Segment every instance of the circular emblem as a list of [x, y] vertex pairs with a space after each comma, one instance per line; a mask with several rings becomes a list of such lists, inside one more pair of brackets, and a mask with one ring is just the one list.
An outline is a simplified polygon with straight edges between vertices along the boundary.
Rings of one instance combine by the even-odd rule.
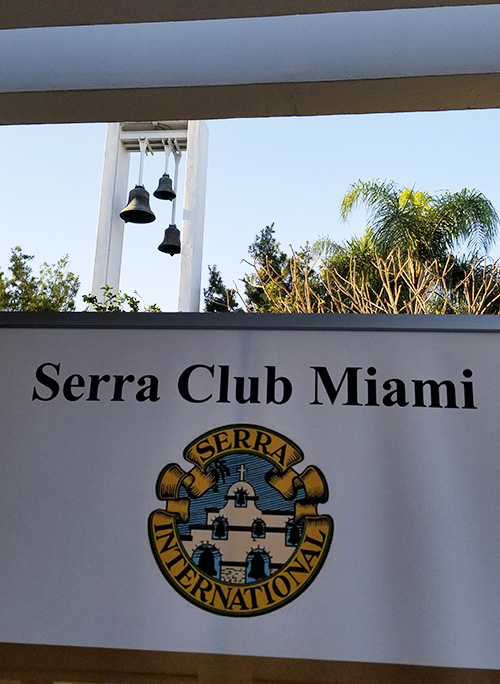
[[308, 466], [300, 473], [293, 468], [304, 460], [303, 452], [295, 443], [275, 431], [255, 425], [235, 424], [214, 429], [198, 437], [185, 448], [183, 458], [193, 466], [187, 473], [177, 464], [169, 464], [160, 473], [157, 483], [157, 497], [166, 503], [165, 509], [153, 511], [149, 518], [149, 535], [153, 552], [160, 569], [173, 588], [189, 601], [208, 611], [228, 616], [244, 617], [262, 614], [279, 608], [297, 597], [315, 578], [327, 556], [333, 534], [333, 520], [329, 515], [318, 515], [317, 506], [328, 501], [328, 486], [322, 473], [316, 466]]

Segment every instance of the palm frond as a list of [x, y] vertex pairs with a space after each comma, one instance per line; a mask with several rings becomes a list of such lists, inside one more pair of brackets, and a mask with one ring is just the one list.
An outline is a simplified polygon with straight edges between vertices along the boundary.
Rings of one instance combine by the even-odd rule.
[[340, 215], [342, 220], [346, 221], [350, 213], [361, 203], [365, 205], [368, 209], [370, 216], [376, 216], [379, 208], [385, 204], [397, 200], [397, 187], [393, 181], [385, 181], [373, 180], [366, 182], [360, 180], [350, 185], [341, 203]]
[[449, 248], [456, 247], [463, 243], [467, 245], [473, 254], [486, 253], [495, 241], [498, 232], [499, 220], [498, 214], [489, 200], [481, 193], [474, 190], [463, 189], [456, 193], [446, 193], [433, 199], [433, 213], [436, 230], [442, 234], [442, 239], [447, 242]]

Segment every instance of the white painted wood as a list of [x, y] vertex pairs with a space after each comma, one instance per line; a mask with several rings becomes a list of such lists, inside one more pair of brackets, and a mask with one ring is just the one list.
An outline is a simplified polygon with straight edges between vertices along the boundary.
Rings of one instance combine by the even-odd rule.
[[[102, 288], [108, 284], [116, 293], [119, 289], [124, 230], [124, 224], [118, 215], [127, 203], [128, 178], [130, 151], [123, 139], [131, 138], [120, 123], [110, 123], [107, 128], [101, 188], [101, 195], [92, 286], [92, 294], [100, 297]], [[186, 163], [183, 218], [182, 222], [178, 301], [178, 310], [191, 312], [199, 310], [201, 290], [202, 260], [208, 149], [208, 129], [204, 121], [191, 121], [187, 123]], [[143, 136], [158, 135], [156, 131], [141, 132]]]
[[297, 83], [442, 75], [498, 73], [500, 60], [500, 5], [485, 5], [336, 13], [191, 22], [165, 22], [95, 26], [68, 26], [0, 31], [0, 57], [2, 68], [0, 93], [49, 91], [148, 88], [180, 88], [268, 83]]
[[205, 121], [189, 121], [188, 126], [188, 135], [185, 180], [183, 222], [182, 220], [178, 305], [178, 310], [185, 312], [199, 312], [201, 289], [202, 261], [207, 172], [208, 152], [208, 129]]
[[111, 286], [114, 291], [118, 291], [119, 287], [122, 253], [124, 224], [118, 213], [126, 206], [129, 164], [129, 155], [120, 141], [121, 123], [109, 123], [107, 127], [101, 187], [101, 193], [92, 286], [92, 294], [100, 296], [102, 288], [106, 285]]

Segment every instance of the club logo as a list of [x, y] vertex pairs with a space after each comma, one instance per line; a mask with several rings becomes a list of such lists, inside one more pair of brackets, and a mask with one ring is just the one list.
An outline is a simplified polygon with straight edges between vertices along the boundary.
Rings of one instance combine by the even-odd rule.
[[149, 533], [152, 549], [160, 570], [175, 590], [197, 606], [216, 614], [239, 617], [259, 615], [279, 608], [294, 599], [305, 590], [317, 575], [327, 556], [333, 534], [333, 520], [329, 515], [318, 515], [317, 506], [328, 501], [328, 486], [322, 473], [316, 466], [308, 466], [300, 473], [293, 468], [305, 459], [300, 447], [284, 436], [267, 428], [252, 425], [238, 424], [218, 428], [201, 435], [185, 448], [183, 458], [194, 466], [186, 472], [176, 463], [167, 465], [160, 473], [157, 483], [157, 497], [166, 503], [165, 509], [153, 511], [149, 518]]

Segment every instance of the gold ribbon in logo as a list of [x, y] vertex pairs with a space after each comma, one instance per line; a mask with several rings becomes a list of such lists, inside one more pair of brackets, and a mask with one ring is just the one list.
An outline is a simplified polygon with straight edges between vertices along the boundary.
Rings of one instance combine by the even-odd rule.
[[[193, 603], [211, 612], [231, 616], [253, 616], [275, 610], [298, 596], [315, 578], [327, 556], [333, 534], [333, 520], [329, 515], [318, 515], [317, 506], [328, 501], [328, 486], [322, 473], [316, 466], [308, 466], [300, 473], [293, 468], [305, 458], [300, 448], [281, 434], [260, 426], [237, 424], [214, 429], [200, 436], [185, 448], [183, 457], [194, 466], [187, 473], [179, 464], [171, 463], [162, 470], [157, 480], [157, 497], [165, 503], [165, 510], [155, 510], [149, 517], [149, 536], [154, 555], [163, 574], [177, 592]], [[294, 503], [294, 517], [285, 524], [286, 515], [260, 513], [253, 502], [259, 497], [245, 497], [254, 490], [244, 481], [230, 487], [225, 497], [227, 504], [221, 512], [229, 515], [234, 504], [235, 525], [222, 514], [214, 519], [220, 522], [214, 544], [207, 541], [196, 546], [193, 535], [209, 535], [212, 528], [207, 514], [207, 524], [194, 526], [190, 536], [181, 534], [179, 526], [190, 522], [190, 501], [199, 498], [218, 485], [217, 461], [237, 454], [268, 460], [272, 467], [265, 475], [266, 484], [290, 502], [303, 492]], [[236, 549], [251, 542], [258, 544], [243, 561], [231, 561]], [[256, 510], [259, 516], [256, 521], [241, 524], [245, 514], [254, 515]], [[293, 526], [297, 537], [292, 541], [289, 532]], [[208, 566], [202, 562], [203, 553], [209, 556]], [[225, 566], [226, 577], [221, 576], [220, 566]], [[272, 563], [274, 546], [278, 563]], [[216, 556], [215, 561], [210, 559], [210, 552]], [[248, 505], [248, 512], [241, 509]]]

